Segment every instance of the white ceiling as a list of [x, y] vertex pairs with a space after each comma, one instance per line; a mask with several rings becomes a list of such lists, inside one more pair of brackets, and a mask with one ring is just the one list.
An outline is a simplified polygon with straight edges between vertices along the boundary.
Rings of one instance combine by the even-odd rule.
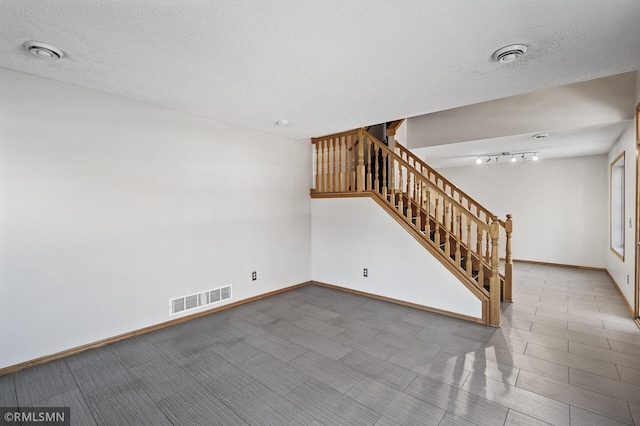
[[[640, 69], [640, 2], [636, 0], [542, 0], [530, 1], [496, 0], [490, 2], [405, 0], [397, 3], [386, 0], [349, 1], [239, 0], [157, 0], [101, 1], [57, 0], [2, 0], [0, 7], [0, 66], [34, 75], [136, 99], [143, 102], [296, 139], [317, 136], [379, 122], [429, 113]], [[68, 56], [58, 62], [39, 60], [26, 52], [21, 45], [27, 40], [38, 40], [61, 48]], [[529, 44], [529, 51], [519, 62], [503, 65], [491, 60], [492, 51], [511, 43]], [[289, 119], [288, 128], [273, 125], [278, 119]]]

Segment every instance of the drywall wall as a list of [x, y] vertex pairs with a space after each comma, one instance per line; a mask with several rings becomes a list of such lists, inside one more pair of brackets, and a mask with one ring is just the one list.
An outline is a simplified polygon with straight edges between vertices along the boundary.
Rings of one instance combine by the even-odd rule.
[[[19, 73], [0, 68], [0, 300], [4, 301], [0, 314], [0, 368], [173, 319], [168, 313], [168, 299], [233, 284], [232, 302], [310, 280], [310, 202], [308, 192], [311, 173], [310, 144], [269, 135]], [[255, 269], [263, 272], [263, 278], [252, 283], [250, 275]]]
[[[312, 199], [312, 276], [314, 280], [347, 288], [401, 300], [479, 318], [482, 314], [481, 302], [384, 210], [371, 198], [343, 198], [339, 199]], [[363, 268], [368, 268], [368, 278], [363, 277]]]
[[395, 140], [405, 147], [407, 147], [407, 138], [408, 120], [405, 120], [398, 128], [396, 131]]
[[[633, 226], [635, 222], [636, 196], [636, 136], [636, 122], [632, 121], [617, 143], [613, 146], [608, 155], [607, 173], [609, 177], [609, 164], [625, 151], [625, 216], [626, 220], [625, 233], [625, 253], [624, 260], [619, 258], [616, 254], [609, 249], [609, 240], [607, 239], [607, 247], [606, 268], [622, 292], [630, 307], [634, 308], [634, 288], [636, 240], [636, 230]], [[636, 105], [640, 104], [640, 71], [636, 71], [636, 78], [635, 97]], [[611, 231], [607, 229], [607, 237], [608, 239]], [[610, 209], [607, 209], [607, 216], [609, 219]], [[609, 195], [610, 187], [609, 183], [607, 189]], [[628, 226], [630, 218], [632, 226]]]
[[[633, 306], [635, 263], [635, 229], [633, 225], [635, 218], [636, 201], [635, 190], [636, 165], [635, 154], [636, 145], [635, 140], [635, 123], [629, 126], [620, 139], [609, 152], [607, 165], [605, 166], [607, 174], [607, 214], [606, 267], [630, 305]], [[623, 152], [625, 153], [624, 202], [624, 229], [624, 260], [610, 249], [610, 237], [609, 220], [611, 212], [610, 205], [610, 164]]]
[[606, 155], [555, 159], [524, 163], [510, 163], [449, 168], [438, 170], [447, 178], [502, 219], [510, 212], [514, 219], [513, 254], [515, 259], [600, 268], [604, 268], [608, 243], [607, 195], [608, 165]]

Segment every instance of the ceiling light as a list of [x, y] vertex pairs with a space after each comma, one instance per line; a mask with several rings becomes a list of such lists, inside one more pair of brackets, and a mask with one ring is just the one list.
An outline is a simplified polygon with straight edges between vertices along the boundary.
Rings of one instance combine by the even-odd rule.
[[287, 126], [289, 125], [289, 121], [287, 120], [279, 120], [274, 123], [278, 126]]
[[503, 158], [512, 163], [516, 163], [519, 157], [525, 162], [529, 161], [530, 157], [534, 161], [538, 161], [538, 155], [539, 151], [528, 151], [510, 152], [506, 151], [499, 153], [494, 153], [480, 154], [476, 156], [475, 162], [479, 165], [483, 163], [489, 163], [493, 161], [497, 163]]
[[526, 52], [528, 47], [522, 44], [516, 44], [512, 45], [509, 45], [495, 51], [492, 55], [493, 59], [501, 63], [506, 63], [513, 62], [521, 56]]
[[541, 133], [543, 134], [537, 134], [532, 136], [533, 139], [540, 140], [545, 139], [549, 137], [549, 134], [545, 133]]
[[39, 58], [44, 59], [52, 59], [54, 60], [62, 58], [65, 55], [62, 51], [50, 45], [36, 41], [26, 41], [23, 45], [28, 51]]

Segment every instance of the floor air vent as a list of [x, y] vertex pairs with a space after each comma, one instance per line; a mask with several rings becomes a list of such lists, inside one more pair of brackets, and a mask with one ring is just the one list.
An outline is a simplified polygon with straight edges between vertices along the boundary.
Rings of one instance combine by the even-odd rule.
[[210, 290], [199, 293], [175, 298], [170, 300], [170, 315], [172, 315], [189, 311], [204, 306], [217, 303], [232, 298], [232, 286], [228, 286]]

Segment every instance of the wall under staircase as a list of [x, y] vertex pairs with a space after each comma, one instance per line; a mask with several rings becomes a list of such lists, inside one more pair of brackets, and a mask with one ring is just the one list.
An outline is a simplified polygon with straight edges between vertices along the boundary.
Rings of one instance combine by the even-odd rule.
[[[315, 198], [311, 200], [312, 220], [312, 277], [317, 281], [428, 307], [435, 311], [443, 311], [473, 321], [482, 322], [483, 304], [441, 263], [370, 197], [355, 197], [351, 198]], [[368, 268], [368, 277], [363, 277], [363, 268]]]

